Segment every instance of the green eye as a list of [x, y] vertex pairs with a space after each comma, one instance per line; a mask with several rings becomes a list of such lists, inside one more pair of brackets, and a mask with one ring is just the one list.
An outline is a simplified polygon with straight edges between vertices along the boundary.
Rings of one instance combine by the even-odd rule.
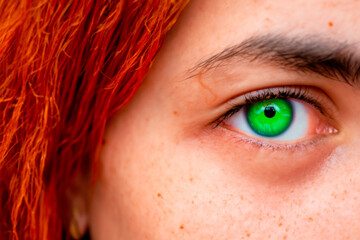
[[286, 131], [290, 125], [293, 119], [293, 109], [289, 101], [285, 99], [271, 99], [263, 101], [252, 104], [247, 107], [246, 116], [249, 125], [253, 131], [262, 136], [267, 137], [274, 137], [279, 135]]

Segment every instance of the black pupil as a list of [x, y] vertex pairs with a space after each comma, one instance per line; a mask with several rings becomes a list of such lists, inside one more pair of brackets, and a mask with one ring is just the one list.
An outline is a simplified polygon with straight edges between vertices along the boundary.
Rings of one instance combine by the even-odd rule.
[[265, 109], [264, 113], [266, 117], [271, 118], [275, 116], [276, 112], [274, 107], [272, 106], [267, 106]]

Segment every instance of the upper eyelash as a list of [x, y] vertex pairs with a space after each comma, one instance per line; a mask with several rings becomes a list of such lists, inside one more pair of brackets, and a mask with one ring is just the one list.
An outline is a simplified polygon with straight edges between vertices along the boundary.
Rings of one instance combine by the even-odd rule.
[[323, 108], [319, 102], [308, 93], [307, 89], [299, 86], [292, 87], [288, 87], [284, 86], [285, 87], [271, 88], [259, 90], [245, 94], [243, 97], [245, 100], [245, 104], [240, 104], [233, 105], [231, 109], [224, 114], [219, 118], [215, 120], [215, 126], [214, 128], [218, 127], [221, 123], [236, 113], [241, 109], [247, 105], [251, 104], [270, 99], [281, 98], [291, 98], [303, 101], [308, 103], [312, 105], [317, 109], [318, 109], [320, 113], [324, 114]]
[[250, 104], [269, 99], [280, 98], [291, 98], [304, 101], [312, 105], [316, 108], [322, 113], [323, 113], [323, 109], [320, 103], [308, 93], [307, 88], [304, 88], [300, 86], [290, 87], [283, 86], [285, 87], [272, 88], [268, 89], [264, 89], [249, 93], [244, 95], [244, 97], [246, 104]]

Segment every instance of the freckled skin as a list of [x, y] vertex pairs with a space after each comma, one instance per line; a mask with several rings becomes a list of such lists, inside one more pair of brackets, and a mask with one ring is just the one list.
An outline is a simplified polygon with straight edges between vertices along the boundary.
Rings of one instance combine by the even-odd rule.
[[[100, 175], [88, 200], [90, 229], [93, 240], [130, 239], [134, 240], [203, 239], [323, 239], [327, 240], [360, 239], [360, 146], [359, 104], [352, 104], [360, 101], [360, 92], [342, 83], [311, 76], [289, 74], [271, 66], [261, 66], [256, 63], [220, 68], [212, 75], [202, 76], [201, 81], [195, 78], [184, 80], [184, 72], [199, 61], [229, 46], [258, 33], [315, 34], [350, 42], [360, 40], [359, 1], [341, 0], [248, 1], [230, 0], [193, 0], [187, 8], [168, 37], [147, 78], [131, 102], [109, 122], [101, 155]], [[322, 89], [336, 105], [339, 112], [335, 118], [339, 126], [339, 134], [326, 137], [317, 145], [295, 150], [269, 150], [241, 141], [234, 132], [220, 127], [215, 129], [208, 124], [225, 112], [216, 110], [233, 95], [268, 87], [294, 84], [314, 86]]]

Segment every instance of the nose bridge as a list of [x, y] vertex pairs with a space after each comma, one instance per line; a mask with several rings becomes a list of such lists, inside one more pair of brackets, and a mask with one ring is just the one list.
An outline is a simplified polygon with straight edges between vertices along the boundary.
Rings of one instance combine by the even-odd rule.
[[[347, 178], [356, 178], [360, 181], [360, 145], [356, 145], [356, 141], [352, 141], [348, 140], [350, 141], [346, 143], [340, 143], [339, 145], [335, 146], [333, 150], [324, 161], [323, 170], [323, 176], [325, 175], [328, 182], [331, 177], [334, 185], [338, 184], [336, 178], [346, 179]], [[360, 137], [358, 137], [358, 141], [360, 142]], [[360, 184], [358, 187], [360, 188]]]
[[349, 138], [349, 142], [338, 146], [329, 157], [328, 162], [338, 169], [338, 171], [346, 177], [350, 178], [354, 178], [358, 179], [359, 184], [358, 188], [360, 189], [360, 133], [356, 132], [352, 138]]
[[347, 151], [349, 156], [348, 158], [353, 158], [358, 160], [360, 166], [360, 107], [355, 107], [353, 113], [354, 119], [352, 124], [347, 127], [349, 132], [347, 135], [349, 135], [343, 140], [346, 141], [344, 145], [344, 151], [346, 150]]

